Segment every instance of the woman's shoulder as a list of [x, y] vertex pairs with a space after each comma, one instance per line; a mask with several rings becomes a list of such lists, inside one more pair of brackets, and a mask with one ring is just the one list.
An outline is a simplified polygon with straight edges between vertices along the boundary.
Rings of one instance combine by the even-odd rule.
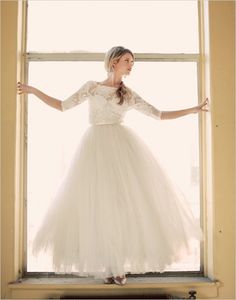
[[85, 83], [85, 85], [92, 86], [97, 85], [97, 82], [94, 80], [87, 80]]
[[84, 83], [81, 88], [84, 90], [85, 90], [89, 93], [91, 93], [97, 86], [97, 82], [93, 80], [88, 80], [85, 82]]

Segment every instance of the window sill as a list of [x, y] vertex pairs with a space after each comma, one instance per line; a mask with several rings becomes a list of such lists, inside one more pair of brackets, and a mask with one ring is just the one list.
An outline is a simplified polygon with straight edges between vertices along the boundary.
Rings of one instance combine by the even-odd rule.
[[220, 285], [219, 281], [214, 281], [206, 277], [141, 277], [137, 278], [127, 277], [127, 284], [123, 286], [103, 284], [102, 280], [90, 278], [26, 278], [15, 282], [11, 282], [8, 286], [11, 292], [12, 298], [24, 299], [35, 298], [56, 298], [65, 295], [95, 296], [111, 296], [120, 295], [128, 296], [132, 295], [139, 296], [160, 294], [167, 293], [172, 295], [185, 297], [188, 298], [190, 290], [195, 290], [197, 293], [197, 298], [201, 297], [210, 298], [216, 297], [218, 293], [218, 289]]

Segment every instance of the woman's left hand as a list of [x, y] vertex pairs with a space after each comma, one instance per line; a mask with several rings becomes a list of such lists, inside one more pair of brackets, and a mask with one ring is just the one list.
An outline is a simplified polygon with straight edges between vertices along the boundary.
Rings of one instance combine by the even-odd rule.
[[209, 100], [207, 97], [205, 100], [201, 102], [197, 107], [196, 105], [196, 113], [204, 111], [209, 111]]

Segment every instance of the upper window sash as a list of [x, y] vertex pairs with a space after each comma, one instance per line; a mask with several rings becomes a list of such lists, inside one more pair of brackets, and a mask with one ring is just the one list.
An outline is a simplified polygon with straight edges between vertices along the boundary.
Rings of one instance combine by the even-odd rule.
[[[96, 0], [84, 1], [64, 1], [60, 0], [46, 1], [28, 0], [28, 14], [27, 51], [58, 52], [65, 52], [72, 51], [93, 53], [96, 52], [105, 52], [113, 45], [117, 45], [117, 37], [119, 37], [119, 44], [139, 52], [170, 53], [199, 53], [199, 44], [198, 25], [199, 21], [198, 10], [198, 1], [184, 1], [180, 0], [168, 1], [132, 0], [100, 1]], [[114, 13], [122, 19], [122, 22], [114, 22]]]

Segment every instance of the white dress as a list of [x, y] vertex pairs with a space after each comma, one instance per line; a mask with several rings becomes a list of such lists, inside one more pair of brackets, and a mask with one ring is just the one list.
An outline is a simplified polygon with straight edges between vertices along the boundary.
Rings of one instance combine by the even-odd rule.
[[73, 268], [81, 276], [93, 276], [97, 278], [102, 278], [112, 275], [116, 276], [128, 273], [163, 272], [166, 267], [177, 260], [182, 250], [187, 250], [191, 239], [201, 240], [203, 235], [198, 222], [194, 218], [190, 208], [184, 196], [171, 181], [147, 146], [134, 131], [122, 123], [127, 110], [136, 109], [149, 116], [159, 120], [162, 112], [142, 99], [137, 93], [132, 90], [132, 98], [129, 103], [125, 102], [121, 105], [117, 104], [118, 99], [115, 94], [116, 88], [102, 85], [94, 81], [88, 81], [74, 94], [62, 103], [63, 111], [78, 105], [87, 99], [89, 103], [89, 117], [90, 125], [85, 132], [78, 146], [52, 203], [33, 242], [33, 254], [37, 256], [40, 251], [51, 251], [55, 272], [71, 273]]

